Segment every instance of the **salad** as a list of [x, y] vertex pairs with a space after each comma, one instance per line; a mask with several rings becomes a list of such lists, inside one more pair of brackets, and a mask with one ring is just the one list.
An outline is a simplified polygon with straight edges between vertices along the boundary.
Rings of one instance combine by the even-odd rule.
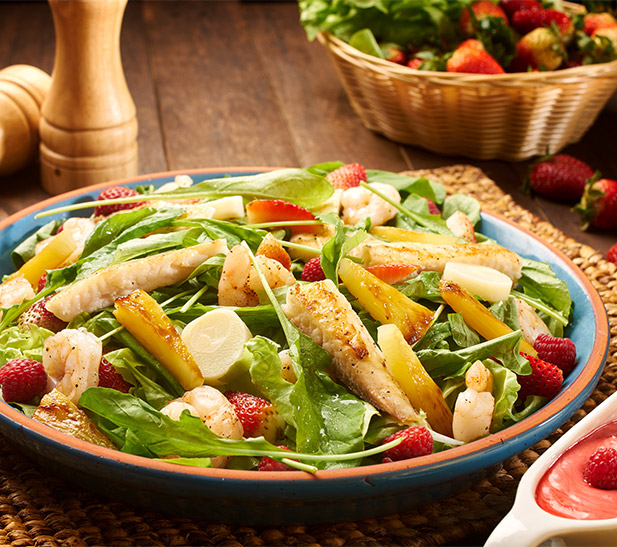
[[[489, 435], [522, 420], [555, 396], [576, 361], [576, 347], [565, 335], [573, 308], [567, 287], [546, 264], [523, 258], [481, 234], [480, 203], [464, 194], [447, 195], [443, 186], [428, 180], [334, 161], [300, 169], [283, 169], [260, 174], [195, 181], [183, 174], [164, 186], [113, 187], [102, 191], [98, 200], [38, 213], [53, 218], [12, 250], [13, 271], [0, 284], [0, 382], [3, 400], [33, 419], [72, 436], [124, 452], [183, 465], [262, 470], [315, 470], [361, 466], [427, 455]], [[65, 216], [75, 209], [91, 216]]]

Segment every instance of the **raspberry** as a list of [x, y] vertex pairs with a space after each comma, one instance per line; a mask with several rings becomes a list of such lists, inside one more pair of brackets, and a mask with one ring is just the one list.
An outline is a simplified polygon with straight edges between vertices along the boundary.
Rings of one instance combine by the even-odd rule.
[[[133, 189], [121, 186], [116, 186], [105, 189], [101, 192], [96, 200], [111, 200], [121, 198], [136, 196], [139, 194], [133, 190]], [[136, 202], [134, 203], [119, 203], [99, 206], [95, 207], [94, 214], [96, 216], [108, 216], [116, 212], [134, 208], [144, 204], [144, 202]]]
[[600, 447], [592, 454], [585, 467], [583, 473], [583, 477], [586, 482], [593, 487], [606, 490], [612, 490], [617, 489], [617, 449], [610, 447]]
[[359, 186], [360, 181], [367, 181], [366, 169], [361, 164], [355, 163], [344, 165], [327, 174], [326, 178], [332, 185], [336, 189], [343, 189], [343, 190]]
[[47, 375], [42, 363], [31, 359], [23, 358], [18, 358], [7, 362], [0, 370], [0, 384], [2, 387], [2, 393], [3, 399], [7, 402], [26, 403], [38, 396], [42, 395], [47, 383]]
[[617, 264], [617, 243], [616, 243], [607, 251], [606, 258], [609, 261], [615, 264]]
[[311, 259], [306, 263], [303, 271], [300, 278], [304, 281], [311, 282], [318, 281], [326, 279], [326, 277], [321, 266], [321, 257], [316, 257]]
[[433, 439], [427, 428], [413, 426], [397, 432], [385, 439], [382, 444], [385, 444], [401, 437], [405, 438], [400, 444], [384, 452], [382, 462], [385, 463], [407, 459], [430, 454], [433, 452]]
[[576, 359], [576, 345], [568, 338], [559, 338], [544, 334], [539, 334], [534, 343], [534, 348], [538, 353], [538, 357], [543, 360], [559, 367], [566, 376], [574, 367]]
[[549, 399], [553, 398], [560, 390], [563, 382], [563, 374], [561, 369], [557, 366], [527, 354], [521, 353], [530, 363], [533, 372], [529, 375], [518, 375], [517, 380], [521, 387], [518, 397], [519, 400], [524, 401], [528, 395], [535, 395], [547, 397]]
[[[263, 457], [260, 461], [258, 465], [258, 471], [291, 471], [294, 469], [281, 462], [279, 462], [268, 457]], [[290, 449], [282, 445], [277, 447], [286, 450]]]
[[101, 358], [99, 369], [99, 387], [111, 388], [124, 393], [128, 393], [130, 388], [134, 386], [123, 379], [123, 378], [116, 370], [112, 364], [104, 358]]
[[36, 302], [19, 316], [18, 321], [19, 326], [23, 327], [29, 324], [33, 324], [39, 327], [44, 328], [53, 332], [58, 332], [66, 328], [67, 323], [58, 318], [46, 308], [45, 303], [53, 296], [48, 296]]

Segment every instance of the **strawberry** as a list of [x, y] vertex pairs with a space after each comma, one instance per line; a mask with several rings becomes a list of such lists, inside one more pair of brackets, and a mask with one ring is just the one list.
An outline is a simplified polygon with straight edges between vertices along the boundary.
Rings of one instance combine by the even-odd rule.
[[523, 10], [539, 10], [543, 9], [542, 4], [536, 0], [500, 0], [498, 5], [506, 14], [509, 19], [517, 12]]
[[289, 271], [292, 262], [290, 257], [286, 250], [284, 249], [279, 240], [274, 237], [270, 232], [264, 238], [258, 247], [255, 254], [259, 256], [262, 255], [268, 258], [276, 260]]
[[315, 233], [319, 232], [322, 228], [317, 225], [293, 225], [293, 221], [305, 221], [316, 220], [316, 217], [308, 210], [298, 205], [282, 200], [253, 200], [246, 206], [247, 220], [248, 224], [265, 224], [275, 222], [291, 222], [283, 227], [294, 233], [306, 232]]
[[613, 490], [617, 489], [617, 449], [610, 447], [599, 447], [590, 457], [585, 466], [583, 473], [584, 480], [592, 487], [605, 490]]
[[601, 179], [597, 180], [593, 176], [587, 183], [580, 202], [573, 208], [581, 217], [583, 222], [582, 229], [584, 230], [591, 226], [602, 229], [609, 229], [617, 227], [617, 181], [609, 179]]
[[433, 453], [433, 439], [428, 429], [424, 427], [419, 427], [414, 426], [401, 430], [387, 437], [382, 444], [385, 444], [403, 436], [403, 441], [398, 445], [385, 451], [383, 455], [382, 463], [397, 461], [427, 455]]
[[[97, 200], [110, 200], [128, 197], [137, 196], [137, 192], [130, 188], [122, 186], [115, 186], [103, 190], [98, 196]], [[145, 202], [136, 202], [134, 203], [121, 203], [105, 205], [95, 207], [94, 214], [96, 216], [108, 216], [118, 211], [131, 209], [143, 205]]]
[[453, 53], [446, 63], [446, 70], [449, 72], [464, 73], [487, 74], [503, 74], [504, 70], [494, 58], [489, 53], [485, 51], [480, 41], [472, 38], [461, 43]]
[[437, 206], [432, 200], [428, 198], [423, 198], [428, 202], [429, 212], [430, 214], [435, 215], [441, 215], [441, 212]]
[[381, 47], [383, 53], [386, 60], [393, 62], [397, 64], [405, 65], [407, 61], [405, 54], [400, 48], [391, 44], [387, 44]]
[[575, 201], [580, 199], [583, 194], [586, 182], [593, 176], [594, 172], [592, 168], [584, 162], [574, 157], [564, 154], [559, 154], [554, 156], [550, 155], [540, 158], [531, 169], [524, 186], [529, 187], [536, 193], [542, 196], [560, 201]]
[[2, 397], [7, 402], [26, 403], [38, 396], [42, 395], [47, 383], [47, 374], [41, 362], [25, 358], [19, 358], [8, 361], [0, 370], [0, 384], [2, 387]]
[[311, 259], [306, 263], [303, 271], [301, 275], [301, 278], [303, 281], [310, 282], [318, 281], [326, 279], [325, 275], [321, 266], [321, 257], [318, 256]]
[[[258, 471], [290, 471], [294, 470], [294, 469], [283, 463], [272, 459], [268, 457], [263, 457], [260, 461], [258, 465]], [[279, 446], [277, 447], [285, 450], [289, 450], [289, 448], [284, 446]]]
[[509, 67], [511, 71], [518, 72], [524, 72], [530, 69], [554, 70], [560, 67], [566, 57], [565, 49], [561, 39], [551, 28], [541, 27], [533, 30], [521, 38], [516, 45], [516, 55]]
[[551, 27], [555, 24], [562, 39], [567, 43], [572, 38], [574, 31], [574, 26], [572, 21], [565, 13], [551, 9], [544, 9], [540, 10], [521, 10], [514, 13], [511, 19], [511, 26], [522, 35], [527, 34], [536, 28], [547, 27]]
[[561, 369], [565, 376], [574, 368], [577, 353], [576, 346], [569, 338], [560, 338], [541, 333], [537, 336], [533, 346], [537, 352], [540, 359], [557, 366]]
[[531, 365], [532, 371], [530, 375], [518, 375], [517, 380], [521, 387], [518, 395], [518, 399], [524, 401], [528, 395], [537, 395], [551, 399], [560, 391], [563, 381], [563, 374], [560, 368], [555, 365], [521, 352], [521, 355], [527, 359]]
[[591, 36], [596, 30], [605, 27], [615, 24], [617, 21], [614, 16], [610, 13], [606, 12], [600, 13], [589, 13], [585, 14], [584, 19], [584, 27], [583, 29], [584, 33]]
[[47, 272], [45, 272], [40, 278], [38, 282], [37, 288], [37, 292], [40, 292], [45, 286], [47, 279]]
[[597, 43], [597, 47], [601, 50], [611, 49], [613, 55], [617, 53], [617, 23], [613, 24], [596, 29], [591, 35], [592, 39]]
[[617, 243], [612, 246], [609, 249], [606, 254], [606, 258], [608, 261], [613, 263], [617, 265]]
[[500, 7], [489, 0], [477, 0], [471, 4], [468, 8], [463, 9], [460, 15], [459, 22], [459, 27], [464, 36], [474, 36], [474, 28], [472, 19], [469, 10], [470, 8], [472, 10], [476, 20], [480, 20], [489, 17], [497, 17], [503, 19], [506, 24], [509, 22], [505, 13]]
[[98, 386], [101, 387], [110, 388], [127, 394], [133, 386], [128, 382], [118, 373], [113, 365], [103, 357], [100, 362], [99, 367], [99, 381]]
[[423, 62], [423, 60], [419, 58], [416, 57], [409, 60], [407, 64], [407, 67], [415, 70], [419, 70]]
[[285, 422], [272, 404], [265, 399], [246, 393], [242, 392], [226, 391], [225, 395], [233, 406], [236, 413], [244, 429], [244, 437], [257, 437], [262, 436], [267, 440], [273, 444], [282, 434], [285, 426]]
[[375, 265], [367, 267], [366, 270], [385, 282], [391, 285], [405, 281], [410, 278], [415, 276], [420, 269], [418, 266], [410, 264], [384, 264], [380, 265]]
[[336, 189], [341, 189], [345, 190], [349, 188], [359, 186], [361, 180], [362, 181], [367, 182], [367, 177], [365, 169], [361, 164], [355, 163], [344, 165], [333, 171], [327, 174], [326, 178], [332, 185]]
[[45, 303], [53, 296], [49, 296], [37, 301], [20, 315], [18, 319], [19, 326], [23, 327], [29, 324], [33, 324], [39, 327], [44, 328], [53, 332], [58, 332], [66, 328], [67, 323], [58, 318], [46, 308]]

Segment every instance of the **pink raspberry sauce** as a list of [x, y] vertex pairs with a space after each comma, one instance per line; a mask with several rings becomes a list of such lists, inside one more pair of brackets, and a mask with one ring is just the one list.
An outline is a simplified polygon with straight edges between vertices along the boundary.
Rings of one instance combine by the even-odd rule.
[[572, 519], [587, 520], [593, 520], [617, 518], [617, 490], [605, 490], [592, 487], [584, 481], [583, 474], [586, 463], [598, 447], [608, 447], [617, 448], [617, 421], [613, 421], [598, 427], [580, 440], [560, 456], [552, 465], [539, 482], [535, 495], [536, 501], [543, 510], [558, 516]]

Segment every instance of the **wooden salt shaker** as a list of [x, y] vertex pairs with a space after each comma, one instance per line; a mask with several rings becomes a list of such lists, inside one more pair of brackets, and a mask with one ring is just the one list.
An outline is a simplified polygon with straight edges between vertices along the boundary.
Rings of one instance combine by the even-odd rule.
[[56, 51], [50, 91], [43, 105], [40, 126], [41, 145], [40, 152], [42, 185], [47, 191], [55, 194], [97, 183], [134, 176], [137, 172], [137, 123], [135, 107], [125, 80], [120, 53], [120, 37], [123, 14], [128, 0], [49, 0], [56, 33]]
[[39, 145], [39, 121], [41, 107], [50, 87], [51, 79], [47, 73], [33, 66], [25, 65], [13, 65], [0, 70], [0, 177], [10, 175], [24, 168], [36, 158]]

